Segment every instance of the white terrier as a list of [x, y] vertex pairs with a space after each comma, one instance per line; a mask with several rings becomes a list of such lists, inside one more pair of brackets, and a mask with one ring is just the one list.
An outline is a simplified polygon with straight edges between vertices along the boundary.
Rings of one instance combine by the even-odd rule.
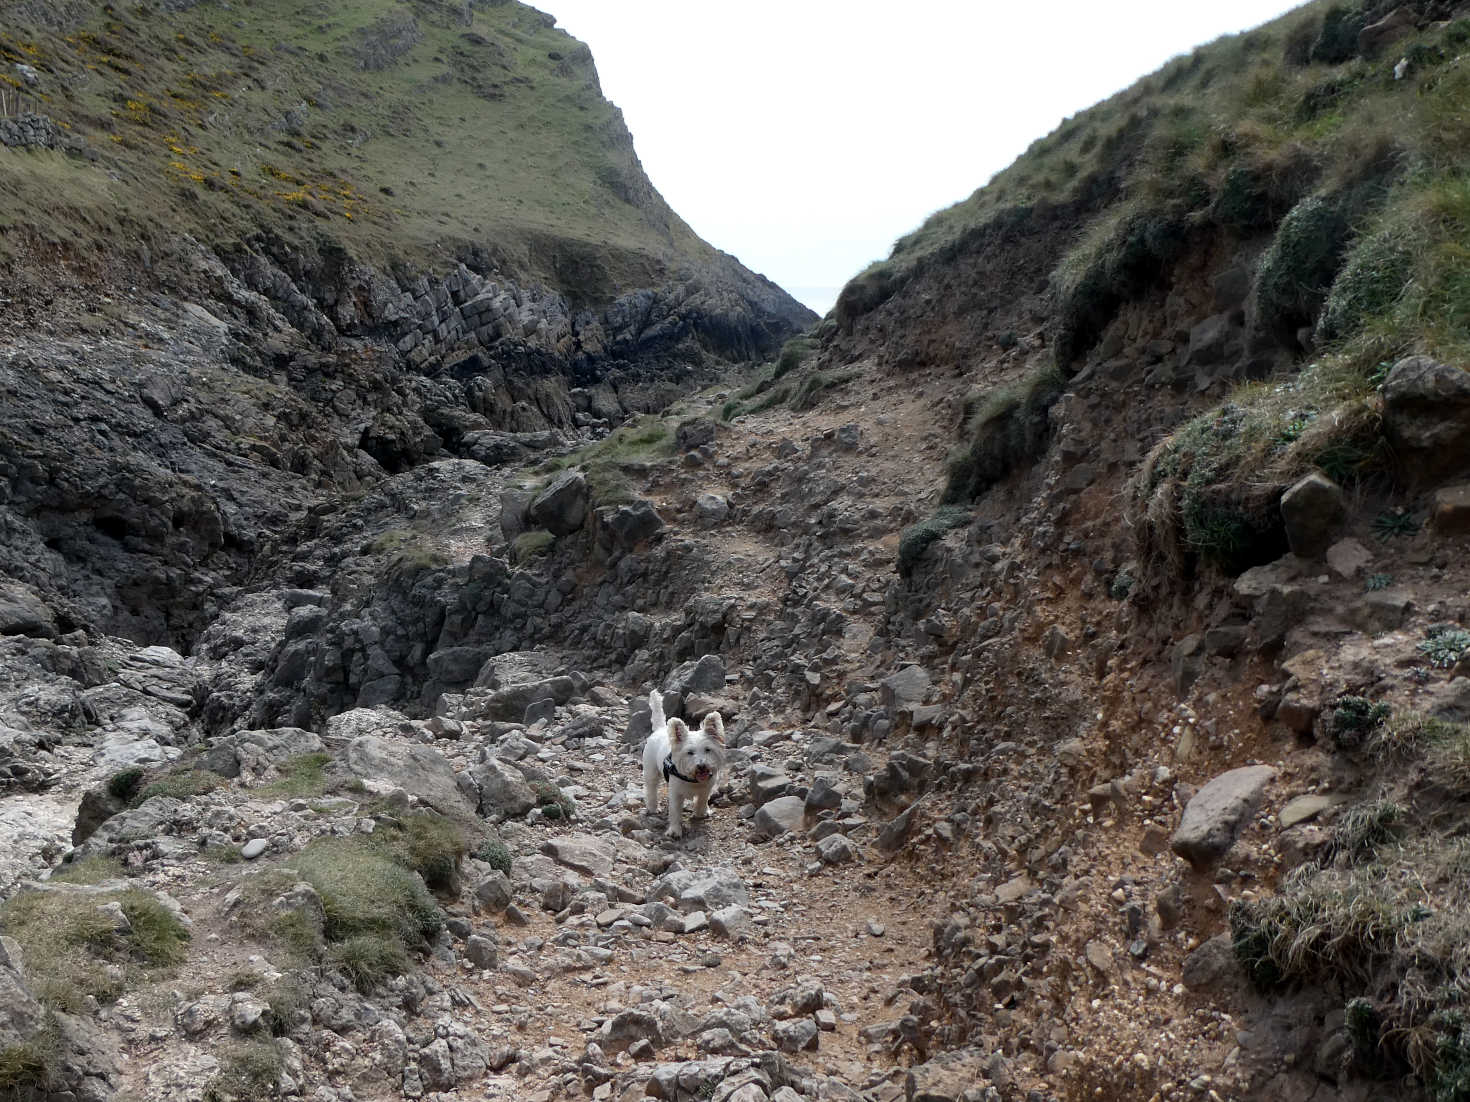
[[669, 788], [667, 837], [675, 839], [682, 837], [682, 809], [686, 800], [694, 799], [693, 820], [709, 818], [708, 802], [718, 775], [725, 765], [725, 753], [723, 720], [717, 711], [706, 714], [698, 731], [692, 731], [684, 721], [677, 718], [666, 720], [660, 692], [655, 690], [650, 693], [652, 731], [644, 746], [643, 767], [646, 812], [652, 817], [657, 814], [660, 777], [667, 781]]

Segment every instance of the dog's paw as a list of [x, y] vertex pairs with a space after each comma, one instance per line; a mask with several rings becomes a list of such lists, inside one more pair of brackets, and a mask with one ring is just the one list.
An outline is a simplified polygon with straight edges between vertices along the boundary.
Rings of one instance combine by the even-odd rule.
[[691, 818], [698, 820], [706, 820], [711, 818], [711, 812], [707, 807], [702, 809], [695, 809], [691, 814]]
[[677, 840], [681, 839], [683, 833], [681, 828], [677, 826], [670, 826], [665, 832], [665, 837], [671, 840]]

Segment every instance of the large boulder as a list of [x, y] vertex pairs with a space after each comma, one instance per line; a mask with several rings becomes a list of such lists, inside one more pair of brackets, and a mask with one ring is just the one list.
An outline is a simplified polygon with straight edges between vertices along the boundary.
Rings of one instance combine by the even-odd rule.
[[443, 755], [429, 747], [366, 734], [348, 745], [344, 758], [348, 769], [370, 789], [385, 792], [399, 787], [426, 806], [445, 815], [468, 815], [473, 810], [458, 786], [453, 768]]
[[595, 539], [599, 549], [605, 554], [630, 551], [665, 529], [665, 523], [650, 501], [640, 499], [628, 504], [602, 507], [594, 511], [594, 525]]
[[527, 510], [526, 517], [530, 527], [545, 528], [557, 536], [567, 536], [580, 529], [586, 517], [589, 493], [586, 480], [581, 471], [566, 471], [555, 478], [534, 497]]
[[1289, 545], [1294, 554], [1307, 558], [1321, 557], [1332, 544], [1346, 516], [1346, 505], [1342, 488], [1320, 472], [1312, 472], [1302, 478], [1284, 493], [1279, 504]]
[[1237, 768], [1216, 777], [1201, 788], [1186, 806], [1180, 826], [1171, 840], [1171, 848], [1197, 868], [1207, 867], [1229, 850], [1243, 824], [1259, 807], [1268, 785], [1277, 772], [1269, 766], [1259, 765]]
[[1433, 477], [1466, 467], [1470, 462], [1470, 374], [1458, 367], [1440, 363], [1426, 356], [1410, 356], [1396, 363], [1382, 387], [1384, 428], [1390, 440], [1410, 471], [1425, 477]]
[[51, 637], [57, 635], [57, 626], [53, 614], [37, 592], [29, 586], [16, 582], [0, 582], [0, 635], [19, 635]]
[[458, 774], [458, 783], [461, 791], [481, 817], [517, 817], [528, 813], [536, 804], [535, 795], [524, 775], [518, 770], [489, 753], [483, 753], [480, 761]]

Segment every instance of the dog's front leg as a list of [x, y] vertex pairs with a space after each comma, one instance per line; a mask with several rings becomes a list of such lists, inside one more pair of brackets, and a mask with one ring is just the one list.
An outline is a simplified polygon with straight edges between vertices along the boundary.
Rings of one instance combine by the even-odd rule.
[[673, 840], [682, 837], [682, 811], [684, 800], [684, 794], [681, 786], [671, 779], [669, 787], [668, 800], [668, 827], [665, 835]]
[[712, 791], [712, 785], [698, 790], [695, 796], [691, 815], [691, 819], [700, 820], [708, 819], [710, 815], [708, 804]]

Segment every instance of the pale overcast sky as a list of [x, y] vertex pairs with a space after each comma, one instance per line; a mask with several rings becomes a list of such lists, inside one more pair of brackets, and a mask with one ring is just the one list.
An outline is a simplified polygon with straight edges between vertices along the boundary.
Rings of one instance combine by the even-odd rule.
[[843, 284], [933, 211], [963, 199], [1066, 117], [1127, 86], [1176, 55], [1221, 35], [1250, 28], [1296, 6], [1279, 0], [1234, 0], [1230, 4], [1182, 0], [1053, 0], [1049, 3], [988, 3], [983, 0], [740, 0], [531, 0], [592, 48], [605, 94], [623, 110], [648, 176], [672, 206], [705, 239], [768, 276], [821, 313], [828, 309]]

